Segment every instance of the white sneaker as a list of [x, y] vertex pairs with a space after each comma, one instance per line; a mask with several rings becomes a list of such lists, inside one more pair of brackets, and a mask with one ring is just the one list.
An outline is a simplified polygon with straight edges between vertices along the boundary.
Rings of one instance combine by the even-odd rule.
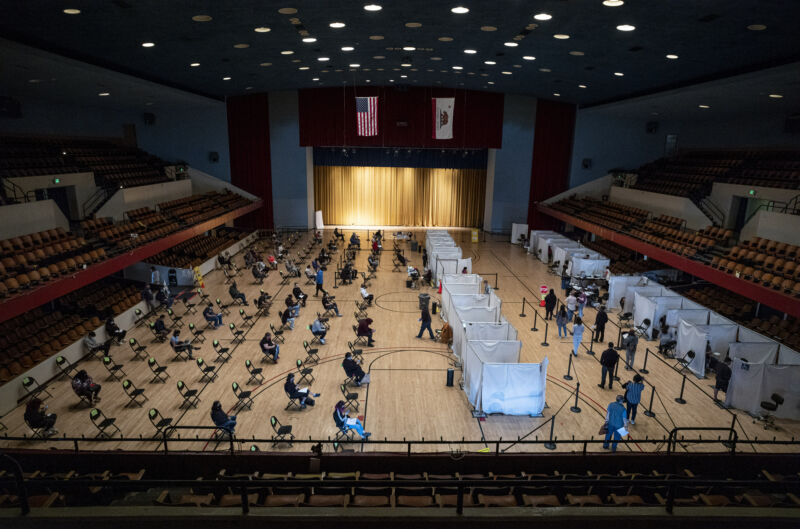
[[635, 425], [635, 421], [633, 420], [631, 420], [629, 421], [631, 425]]

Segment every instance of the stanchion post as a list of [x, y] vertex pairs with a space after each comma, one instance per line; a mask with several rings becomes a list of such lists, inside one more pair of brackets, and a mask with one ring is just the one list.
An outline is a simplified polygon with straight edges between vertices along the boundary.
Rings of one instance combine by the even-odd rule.
[[536, 332], [534, 331], [538, 331], [538, 329], [536, 326], [537, 321], [538, 317], [538, 311], [536, 310], [534, 310], [534, 319], [533, 326], [530, 330]]
[[686, 375], [684, 374], [683, 376], [680, 394], [679, 397], [675, 398], [675, 402], [679, 403], [680, 404], [685, 404], [687, 401], [683, 398], [686, 380]]
[[568, 370], [566, 374], [562, 377], [566, 380], [572, 380], [573, 378], [570, 373], [571, 372], [572, 362], [572, 356], [570, 353], [569, 357]]
[[574, 405], [570, 408], [570, 411], [574, 413], [580, 413], [581, 409], [578, 405], [578, 404], [580, 384], [579, 381], [576, 385], [575, 396], [575, 401]]
[[621, 342], [622, 326], [618, 327], [618, 328], [617, 347], [621, 347]]
[[646, 374], [650, 373], [649, 372], [646, 368], [648, 358], [650, 353], [649, 348], [646, 348], [646, 353], [644, 362], [642, 368], [640, 369], [640, 373]]
[[526, 317], [525, 310], [525, 305], [526, 301], [525, 297], [523, 297], [522, 304], [522, 309], [520, 314], [518, 315], [521, 317]]
[[556, 448], [556, 444], [553, 439], [555, 414], [551, 419], [551, 425], [549, 439], [548, 441], [544, 443], [544, 447], [549, 450], [553, 450]]
[[621, 362], [622, 361], [617, 361], [616, 365], [615, 366], [615, 370], [613, 374], [613, 380], [615, 381], [619, 381], [620, 379], [618, 375], [619, 366]]
[[650, 401], [648, 409], [644, 411], [644, 415], [648, 417], [655, 417], [655, 413], [652, 410], [653, 401], [654, 401], [655, 386], [652, 386], [651, 392]]
[[544, 340], [545, 341], [541, 342], [541, 345], [546, 347], [550, 345], [549, 344], [547, 341], [547, 337], [549, 325], [549, 321], [545, 321], [545, 331]]
[[595, 355], [594, 351], [593, 350], [593, 345], [596, 331], [592, 329], [591, 334], [590, 341], [590, 345], [588, 349], [587, 354], [591, 355]]

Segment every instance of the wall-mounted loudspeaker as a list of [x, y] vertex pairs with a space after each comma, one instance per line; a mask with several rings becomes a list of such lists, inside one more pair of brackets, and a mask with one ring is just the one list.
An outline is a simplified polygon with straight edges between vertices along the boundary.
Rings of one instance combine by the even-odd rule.
[[214, 151], [210, 151], [212, 152], [209, 152], [209, 160], [211, 163], [215, 163], [219, 162], [219, 153]]
[[653, 134], [657, 132], [659, 125], [660, 124], [656, 121], [646, 122], [646, 132], [650, 134]]
[[154, 125], [156, 120], [156, 118], [155, 114], [149, 112], [145, 112], [142, 116], [145, 125]]
[[584, 158], [582, 161], [582, 168], [585, 169], [590, 169], [592, 166], [592, 159], [588, 158]]

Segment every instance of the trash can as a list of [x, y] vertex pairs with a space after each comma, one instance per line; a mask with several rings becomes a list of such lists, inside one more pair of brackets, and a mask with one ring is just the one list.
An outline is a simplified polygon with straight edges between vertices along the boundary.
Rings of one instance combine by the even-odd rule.
[[447, 371], [447, 379], [446, 383], [447, 387], [453, 387], [454, 383], [454, 369], [452, 368], [448, 368]]
[[418, 250], [419, 245], [417, 240], [412, 240], [411, 239], [410, 244], [411, 251], [415, 252], [419, 251]]
[[439, 309], [438, 303], [435, 300], [432, 304], [431, 314], [435, 315], [436, 314], [438, 313]]
[[178, 285], [177, 277], [177, 273], [176, 269], [172, 268], [168, 270], [168, 282], [169, 286], [174, 287]]
[[422, 293], [418, 295], [419, 301], [419, 306], [420, 310], [429, 308], [430, 299], [430, 295], [426, 293]]

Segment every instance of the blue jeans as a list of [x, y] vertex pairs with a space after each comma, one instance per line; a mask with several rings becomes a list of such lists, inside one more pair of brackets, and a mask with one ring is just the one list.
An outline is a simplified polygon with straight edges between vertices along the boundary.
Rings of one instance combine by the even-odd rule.
[[359, 436], [363, 438], [365, 433], [364, 430], [363, 425], [360, 420], [356, 419], [355, 424], [351, 425], [345, 425], [345, 428], [355, 430], [359, 435]]
[[420, 330], [417, 336], [417, 338], [422, 338], [423, 333], [427, 329], [430, 335], [430, 338], [434, 340], [435, 336], [432, 330], [430, 321], [426, 322], [423, 322], [421, 326]]
[[568, 278], [562, 278], [561, 281], [561, 288], [566, 291], [569, 287], [570, 279]]
[[567, 309], [567, 319], [570, 323], [571, 322], [575, 313], [573, 310]]
[[577, 333], [573, 335], [573, 355], [576, 356], [581, 342], [582, 337], [582, 333], [577, 335]]
[[274, 350], [271, 351], [267, 350], [265, 351], [262, 349], [265, 355], [271, 355], [274, 351], [274, 360], [277, 362], [279, 355], [279, 345], [276, 344]]
[[222, 314], [218, 314], [211, 317], [205, 317], [206, 321], [211, 322], [213, 323], [215, 327], [218, 327], [222, 325]]
[[635, 403], [627, 402], [626, 405], [626, 417], [630, 420], [635, 420], [639, 403]]
[[235, 299], [240, 299], [242, 303], [246, 305], [247, 303], [247, 301], [244, 293], [240, 293], [235, 296], [232, 296], [234, 300]]
[[613, 441], [611, 444], [611, 451], [615, 452], [617, 448], [618, 441], [621, 440], [621, 436], [617, 431], [617, 429], [622, 426], [615, 427], [610, 425], [608, 427], [608, 431], [605, 437], [603, 448], [609, 448], [609, 441], [613, 436]]
[[567, 337], [568, 335], [566, 324], [562, 324], [564, 325], [557, 325], [558, 327], [558, 334], [560, 339], [562, 336], [562, 329], [563, 331], [563, 337]]
[[579, 304], [578, 309], [578, 315], [582, 318], [585, 305], [586, 304]]
[[609, 389], [612, 389], [613, 387], [614, 376], [612, 370], [605, 366], [601, 366], [601, 386], [605, 385], [606, 376], [608, 375], [609, 383]]
[[299, 316], [300, 305], [299, 304], [288, 308], [291, 312], [290, 315], [295, 318]]
[[235, 416], [231, 416], [228, 421], [218, 426], [219, 429], [225, 430], [231, 433], [232, 434], [234, 433], [234, 429], [236, 425], [236, 418]]

